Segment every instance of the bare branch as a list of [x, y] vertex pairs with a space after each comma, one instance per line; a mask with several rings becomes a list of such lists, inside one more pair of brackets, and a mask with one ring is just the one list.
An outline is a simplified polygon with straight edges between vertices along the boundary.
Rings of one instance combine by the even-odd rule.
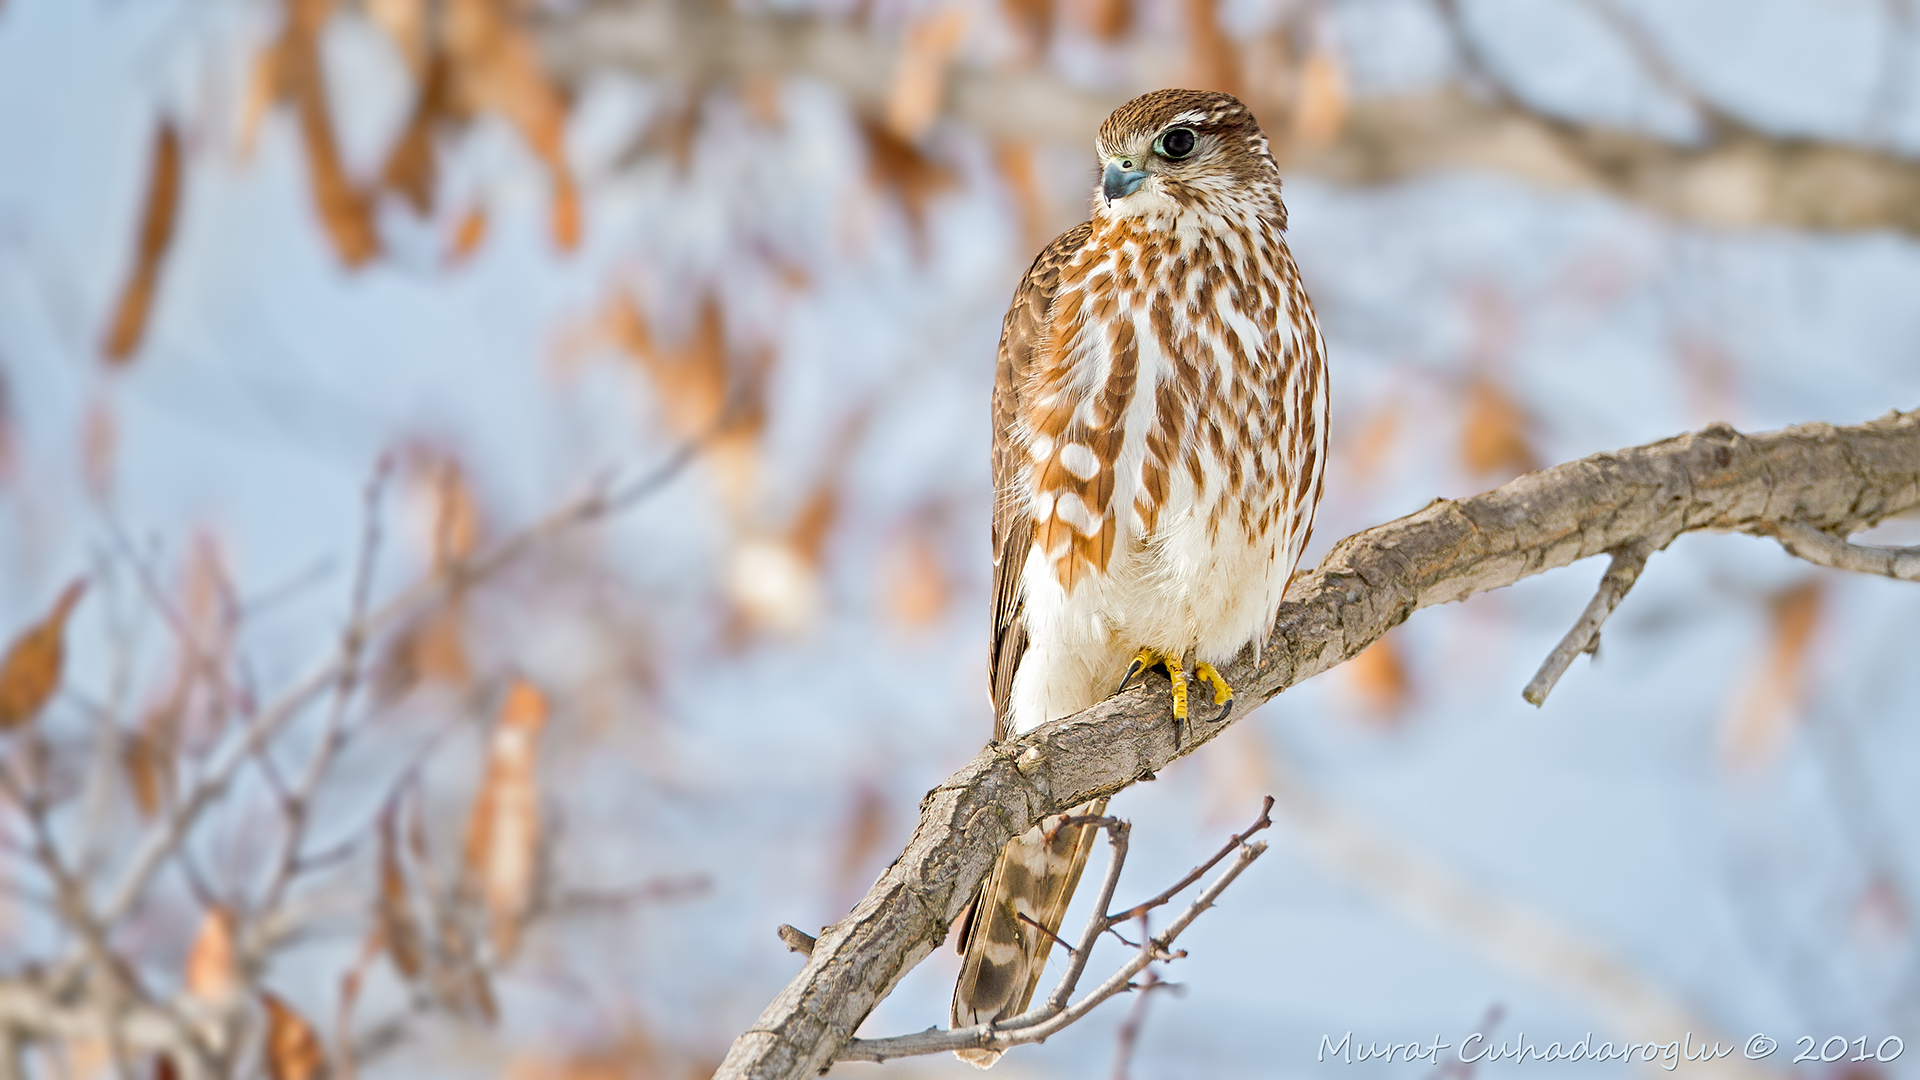
[[1575, 658], [1581, 654], [1596, 651], [1601, 626], [1621, 601], [1642, 572], [1654, 545], [1647, 541], [1636, 541], [1613, 551], [1610, 565], [1600, 581], [1595, 595], [1579, 619], [1547, 658], [1522, 693], [1524, 699], [1537, 707], [1541, 705]]
[[[1131, 981], [1152, 963], [1186, 955], [1172, 950], [1170, 944], [1234, 882], [1243, 871], [1267, 849], [1264, 843], [1238, 845], [1238, 856], [1186, 907], [1161, 934], [1146, 939], [1125, 965], [1074, 1004], [1062, 1008], [1054, 1004], [1072, 993], [1071, 979], [1077, 979], [1093, 941], [1124, 918], [1096, 907], [1083, 940], [1089, 947], [1076, 955], [1078, 960], [1056, 992], [1040, 1007], [1005, 1022], [945, 1031], [934, 1030], [886, 1039], [853, 1039], [836, 1055], [843, 1060], [883, 1061], [892, 1058], [967, 1049], [1004, 1050], [1016, 1045], [1041, 1042], [1086, 1016], [1101, 1003], [1118, 994], [1144, 988]], [[1121, 852], [1116, 848], [1115, 867], [1121, 862]], [[1109, 830], [1114, 835], [1123, 835], [1125, 830]], [[1110, 867], [1109, 880], [1115, 875]]]
[[[1416, 610], [1503, 586], [1637, 541], [1664, 542], [1695, 530], [1750, 531], [1787, 520], [1846, 534], [1920, 507], [1920, 412], [1896, 413], [1849, 428], [1816, 423], [1747, 437], [1726, 425], [1542, 470], [1472, 499], [1436, 501], [1418, 512], [1336, 544], [1319, 568], [1296, 579], [1256, 662], [1249, 648], [1222, 672], [1250, 709], [1290, 686], [1349, 659]], [[1012, 742], [990, 746], [925, 797], [918, 826], [905, 850], [846, 919], [825, 930], [803, 969], [733, 1046], [717, 1076], [806, 1079], [839, 1057], [842, 1043], [901, 977], [944, 938], [1008, 841], [1050, 816], [1122, 789], [1209, 742], [1229, 725], [1189, 724], [1178, 745], [1164, 680], [1157, 676], [1078, 715], [1046, 724]]]
[[814, 936], [808, 934], [789, 924], [781, 924], [775, 932], [790, 951], [805, 956], [810, 956], [817, 940]]
[[[1552, 188], [1605, 193], [1681, 220], [1716, 226], [1833, 229], [1889, 228], [1920, 235], [1920, 161], [1853, 144], [1771, 135], [1742, 123], [1719, 124], [1709, 145], [1690, 146], [1635, 132], [1545, 115], [1504, 92], [1476, 97], [1452, 88], [1412, 95], [1355, 100], [1337, 137], [1325, 146], [1289, 155], [1285, 168], [1352, 184], [1384, 184], [1439, 169], [1486, 169]], [[807, 78], [837, 87], [859, 110], [884, 115], [897, 46], [850, 21], [680, 0], [593, 3], [546, 19], [540, 35], [549, 70], [576, 83], [613, 68], [704, 86], [765, 76]], [[1145, 52], [1124, 67], [1142, 81], [1094, 93], [1039, 66], [987, 68], [957, 62], [948, 79], [944, 115], [972, 131], [996, 140], [1047, 141], [1083, 146], [1110, 110], [1127, 99], [1173, 78], [1154, 53]]]
[[1853, 544], [1831, 533], [1801, 521], [1785, 521], [1749, 531], [1771, 536], [1790, 554], [1815, 564], [1840, 570], [1884, 576], [1900, 580], [1920, 582], [1920, 547], [1882, 547]]

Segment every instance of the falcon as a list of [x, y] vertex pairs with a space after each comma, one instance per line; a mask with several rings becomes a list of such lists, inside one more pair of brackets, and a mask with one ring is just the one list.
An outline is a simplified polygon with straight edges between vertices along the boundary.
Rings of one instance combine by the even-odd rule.
[[[1026, 271], [1003, 323], [993, 398], [993, 605], [989, 669], [997, 742], [1090, 707], [1155, 665], [1168, 672], [1176, 724], [1188, 721], [1190, 682], [1211, 691], [1210, 723], [1226, 718], [1234, 693], [1216, 668], [1266, 636], [1309, 533], [1321, 490], [1327, 444], [1328, 386], [1321, 334], [1284, 236], [1287, 221], [1278, 169], [1253, 114], [1230, 94], [1162, 89], [1124, 104], [1101, 125], [1094, 144], [1102, 177], [1089, 220], [1054, 240]], [[1009, 1019], [1027, 1010], [1097, 830], [1057, 821], [1012, 840], [991, 872], [960, 936], [964, 962], [951, 1007], [954, 1028]], [[958, 1055], [984, 1069], [1000, 1054], [976, 1049]], [[1103, 802], [1070, 813], [1102, 813]]]

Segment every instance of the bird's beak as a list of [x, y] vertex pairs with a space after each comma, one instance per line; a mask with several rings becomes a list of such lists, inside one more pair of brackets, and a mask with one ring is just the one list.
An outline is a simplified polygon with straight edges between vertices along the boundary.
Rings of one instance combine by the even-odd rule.
[[1104, 168], [1102, 192], [1108, 202], [1130, 195], [1136, 191], [1147, 178], [1149, 174], [1144, 170], [1132, 169], [1123, 169], [1120, 160], [1110, 160]]

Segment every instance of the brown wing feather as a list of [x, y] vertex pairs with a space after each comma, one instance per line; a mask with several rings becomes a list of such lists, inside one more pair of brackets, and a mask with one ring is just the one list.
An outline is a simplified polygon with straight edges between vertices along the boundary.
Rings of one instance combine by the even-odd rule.
[[989, 671], [995, 714], [994, 741], [1007, 738], [1012, 681], [1027, 644], [1019, 579], [1033, 538], [1024, 495], [1017, 486], [1025, 452], [1012, 436], [1034, 357], [1047, 339], [1053, 299], [1062, 269], [1089, 240], [1092, 226], [1089, 221], [1061, 235], [1039, 254], [1018, 286], [1003, 323], [992, 403], [994, 430], [993, 455], [994, 510], [992, 522], [993, 546], [993, 603]]

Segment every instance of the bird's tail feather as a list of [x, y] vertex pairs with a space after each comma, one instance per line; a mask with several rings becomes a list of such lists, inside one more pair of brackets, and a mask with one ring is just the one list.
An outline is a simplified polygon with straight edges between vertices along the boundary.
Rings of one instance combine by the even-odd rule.
[[[963, 948], [964, 958], [952, 1005], [952, 1025], [956, 1028], [1013, 1018], [1028, 1008], [1099, 829], [1091, 826], [1069, 826], [1058, 829], [1049, 842], [1044, 822], [1007, 844], [970, 912]], [[1000, 1056], [999, 1050], [956, 1051], [959, 1058], [981, 1068], [990, 1067]], [[1104, 814], [1105, 799], [1068, 811], [1071, 816]], [[1022, 913], [1045, 929], [1046, 933], [1019, 918]]]

